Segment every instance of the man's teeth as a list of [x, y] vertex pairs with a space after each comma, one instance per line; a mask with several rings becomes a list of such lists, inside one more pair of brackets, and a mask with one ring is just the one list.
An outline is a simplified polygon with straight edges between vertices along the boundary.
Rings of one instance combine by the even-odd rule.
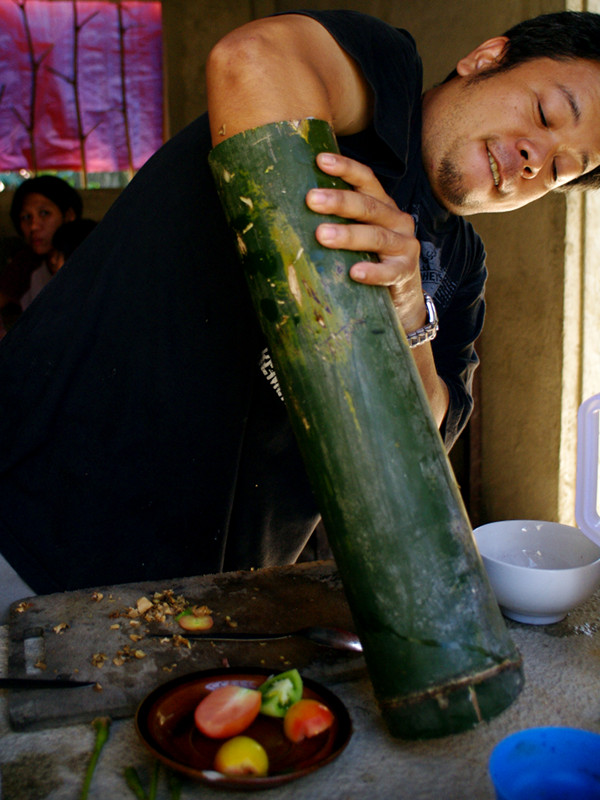
[[498, 167], [496, 161], [492, 155], [488, 150], [488, 157], [491, 170], [495, 186], [497, 187], [499, 183], [500, 177]]

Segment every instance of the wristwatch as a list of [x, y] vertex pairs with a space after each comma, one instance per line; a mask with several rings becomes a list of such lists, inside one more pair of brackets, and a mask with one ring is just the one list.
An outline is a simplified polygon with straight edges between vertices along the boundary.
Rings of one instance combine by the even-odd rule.
[[439, 321], [435, 305], [430, 295], [424, 292], [424, 299], [427, 312], [427, 321], [425, 325], [411, 333], [407, 334], [408, 345], [411, 349], [418, 346], [435, 339], [439, 328]]

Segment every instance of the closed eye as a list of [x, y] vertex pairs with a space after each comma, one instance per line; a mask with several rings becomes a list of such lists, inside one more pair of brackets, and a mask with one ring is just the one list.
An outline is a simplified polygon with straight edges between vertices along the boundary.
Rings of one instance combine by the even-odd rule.
[[[541, 123], [544, 128], [548, 128], [549, 126], [548, 122], [545, 116], [542, 105], [538, 101], [538, 111]], [[553, 182], [557, 182], [559, 178], [555, 159], [552, 164], [552, 178]]]

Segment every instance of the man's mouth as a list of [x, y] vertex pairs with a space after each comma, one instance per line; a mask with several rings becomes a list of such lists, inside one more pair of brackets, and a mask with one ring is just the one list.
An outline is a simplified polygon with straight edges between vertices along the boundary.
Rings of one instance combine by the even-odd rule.
[[495, 186], [498, 187], [500, 180], [500, 175], [497, 163], [493, 156], [489, 150], [487, 150], [487, 154], [493, 179]]

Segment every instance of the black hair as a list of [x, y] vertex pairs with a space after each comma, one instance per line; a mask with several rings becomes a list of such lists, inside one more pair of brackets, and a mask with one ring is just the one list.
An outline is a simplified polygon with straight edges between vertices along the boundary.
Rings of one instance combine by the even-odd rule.
[[545, 14], [518, 23], [505, 32], [508, 42], [500, 65], [500, 69], [509, 69], [519, 63], [545, 57], [558, 60], [581, 59], [600, 61], [600, 13], [565, 11]]
[[65, 261], [96, 226], [97, 223], [94, 220], [86, 218], [76, 220], [64, 223], [57, 229], [52, 238], [52, 244], [53, 248], [63, 254]]
[[17, 233], [21, 236], [20, 216], [26, 197], [31, 194], [40, 194], [46, 197], [57, 205], [64, 215], [71, 208], [76, 218], [80, 218], [83, 206], [79, 193], [64, 180], [54, 175], [41, 175], [24, 181], [15, 191], [10, 210], [10, 216]]

